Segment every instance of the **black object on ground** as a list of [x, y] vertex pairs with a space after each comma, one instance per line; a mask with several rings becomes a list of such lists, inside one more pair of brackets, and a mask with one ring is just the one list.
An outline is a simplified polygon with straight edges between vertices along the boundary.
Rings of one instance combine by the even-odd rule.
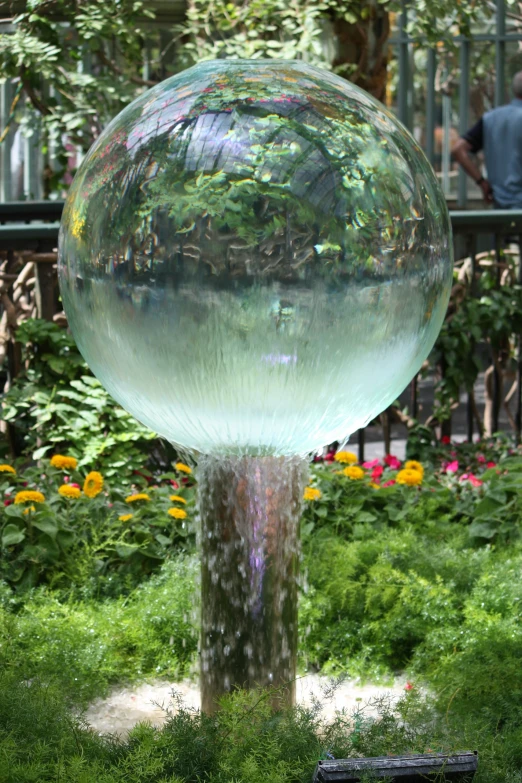
[[478, 752], [466, 751], [452, 755], [436, 754], [392, 756], [319, 761], [315, 771], [312, 783], [356, 783], [367, 776], [370, 780], [384, 778], [402, 783], [426, 783], [426, 781], [459, 781], [467, 783], [473, 779], [478, 763]]

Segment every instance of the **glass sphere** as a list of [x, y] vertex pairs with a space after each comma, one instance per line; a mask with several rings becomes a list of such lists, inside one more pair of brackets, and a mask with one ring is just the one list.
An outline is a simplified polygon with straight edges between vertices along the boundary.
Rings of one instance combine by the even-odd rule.
[[449, 214], [431, 166], [410, 134], [380, 103], [342, 78], [298, 61], [222, 60], [201, 63], [167, 80], [140, 96], [112, 121], [81, 164], [66, 201], [59, 240], [59, 276], [65, 309], [75, 339], [88, 364], [115, 399], [135, 417], [176, 445], [201, 453], [269, 455], [304, 454], [346, 436], [367, 423], [397, 398], [429, 353], [443, 321], [452, 281], [452, 250]]

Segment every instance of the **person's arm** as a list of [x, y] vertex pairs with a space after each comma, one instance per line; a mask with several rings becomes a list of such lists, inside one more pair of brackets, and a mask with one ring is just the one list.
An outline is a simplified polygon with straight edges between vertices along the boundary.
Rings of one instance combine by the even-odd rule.
[[483, 127], [482, 120], [478, 120], [480, 121], [453, 145], [452, 154], [454, 158], [462, 167], [467, 174], [480, 186], [483, 193], [484, 200], [487, 202], [493, 202], [493, 195], [491, 186], [487, 179], [483, 177], [479, 168], [475, 162], [469, 155], [474, 154], [482, 148], [482, 143]]

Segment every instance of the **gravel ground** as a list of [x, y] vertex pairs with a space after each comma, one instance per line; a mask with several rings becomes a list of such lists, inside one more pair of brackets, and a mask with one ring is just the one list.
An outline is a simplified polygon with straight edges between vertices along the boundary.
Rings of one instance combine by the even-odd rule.
[[[172, 683], [161, 681], [114, 689], [107, 698], [95, 700], [87, 710], [86, 717], [88, 722], [97, 732], [115, 734], [123, 736], [137, 723], [145, 721], [160, 727], [166, 719], [164, 708], [173, 704], [172, 693], [178, 694], [186, 707], [198, 709], [200, 705], [199, 686], [194, 682], [185, 680], [181, 682]], [[324, 718], [333, 717], [336, 711], [343, 709], [350, 713], [359, 706], [370, 703], [369, 711], [372, 712], [371, 703], [375, 698], [385, 695], [396, 699], [403, 694], [406, 680], [398, 679], [390, 686], [375, 684], [361, 684], [356, 680], [346, 679], [335, 688], [333, 697], [324, 702], [323, 711]], [[311, 704], [314, 698], [323, 701], [322, 696], [332, 683], [332, 679], [319, 675], [311, 674], [297, 679], [297, 702], [304, 704]]]

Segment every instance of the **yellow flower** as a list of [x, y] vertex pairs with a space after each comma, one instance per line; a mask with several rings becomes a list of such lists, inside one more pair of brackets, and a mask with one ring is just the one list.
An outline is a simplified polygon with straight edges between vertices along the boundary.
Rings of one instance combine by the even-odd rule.
[[363, 469], [357, 466], [352, 465], [346, 468], [342, 471], [343, 475], [347, 476], [352, 480], [359, 480], [364, 478], [365, 473]]
[[354, 453], [347, 451], [338, 451], [335, 456], [335, 461], [345, 464], [351, 464], [357, 462], [357, 457]]
[[181, 509], [174, 507], [176, 508], [172, 508], [168, 509], [168, 514], [176, 519], [183, 519], [187, 518], [187, 513], [185, 510]]
[[371, 488], [376, 489], [380, 489], [380, 485], [374, 482], [370, 482], [369, 485]]
[[35, 503], [41, 503], [45, 502], [45, 497], [41, 492], [37, 491], [28, 490], [24, 490], [17, 493], [14, 500], [15, 504], [19, 504], [28, 502]]
[[171, 495], [170, 497], [170, 501], [175, 502], [179, 502], [185, 504], [188, 502], [182, 497], [178, 495]]
[[3, 472], [12, 474], [16, 474], [16, 471], [11, 465], [7, 464], [0, 464], [0, 473]]
[[176, 463], [175, 467], [178, 471], [190, 474], [192, 473], [192, 469], [187, 465], [183, 463], [179, 462], [177, 463]]
[[404, 468], [406, 469], [410, 469], [416, 471], [420, 473], [422, 479], [424, 476], [424, 468], [421, 463], [415, 460], [410, 460], [405, 463]]
[[76, 469], [78, 462], [77, 458], [61, 455], [53, 455], [50, 461], [51, 466], [63, 470], [72, 470]]
[[419, 471], [408, 468], [404, 468], [397, 474], [396, 479], [397, 483], [407, 485], [413, 486], [418, 485], [422, 483], [423, 477]]
[[125, 514], [121, 515], [118, 517], [119, 521], [123, 522], [127, 522], [134, 517], [132, 513], [128, 513], [130, 514]]
[[311, 487], [306, 487], [304, 491], [304, 499], [310, 501], [314, 501], [320, 499], [322, 495], [321, 491], [319, 489]]
[[24, 510], [23, 513], [25, 515], [29, 514], [31, 512], [35, 512], [36, 510], [34, 505], [32, 505]]
[[148, 494], [144, 493], [139, 493], [128, 496], [125, 500], [125, 502], [130, 503], [136, 502], [137, 501], [150, 501], [150, 498]]
[[87, 497], [91, 498], [95, 498], [102, 491], [104, 482], [103, 476], [99, 472], [95, 471], [92, 471], [86, 476], [83, 487], [83, 491]]
[[62, 496], [67, 498], [76, 499], [81, 496], [81, 490], [77, 487], [72, 486], [67, 484], [62, 484], [58, 489], [58, 493]]

